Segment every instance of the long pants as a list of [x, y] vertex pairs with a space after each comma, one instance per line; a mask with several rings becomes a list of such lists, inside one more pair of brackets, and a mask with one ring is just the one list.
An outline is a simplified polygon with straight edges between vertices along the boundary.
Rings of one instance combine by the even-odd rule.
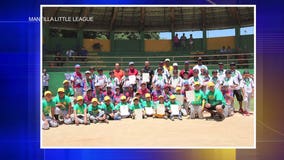
[[66, 117], [67, 113], [68, 114], [66, 110], [62, 110], [58, 107], [56, 107], [55, 110], [55, 115], [58, 115], [58, 117], [63, 116], [63, 120], [65, 124], [71, 124], [72, 122], [71, 117], [67, 118]]
[[100, 111], [96, 114], [90, 115], [89, 118], [91, 121], [97, 120], [102, 117], [104, 117], [102, 116], [106, 113], [104, 111]]
[[46, 119], [48, 123], [45, 123], [45, 121], [42, 121], [42, 129], [46, 130], [50, 128], [51, 127], [57, 127], [58, 125], [57, 121], [53, 120], [50, 116], [45, 116]]
[[112, 117], [109, 115], [112, 113], [106, 112], [105, 112], [107, 116], [107, 119], [110, 120], [121, 120], [122, 117], [121, 116], [119, 113], [114, 113], [114, 116]]
[[202, 110], [202, 106], [200, 105], [190, 105], [190, 118], [193, 119], [194, 119], [196, 114], [198, 114], [199, 119], [200, 118], [203, 118]]
[[244, 101], [244, 110], [249, 112], [250, 110], [250, 105], [251, 97], [252, 93], [250, 93], [246, 92], [246, 95], [248, 96], [244, 97], [243, 103]]
[[[77, 114], [78, 122], [81, 124], [85, 123], [84, 122], [84, 115], [82, 114]], [[70, 116], [73, 123], [75, 121], [75, 117], [74, 114], [71, 114]], [[89, 115], [87, 115], [87, 122], [89, 118]]]

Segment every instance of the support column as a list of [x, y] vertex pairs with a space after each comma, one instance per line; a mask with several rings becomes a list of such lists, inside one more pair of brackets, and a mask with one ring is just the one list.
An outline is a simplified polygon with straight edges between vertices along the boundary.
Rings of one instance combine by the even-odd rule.
[[145, 36], [144, 31], [141, 31], [140, 34], [141, 39], [140, 40], [140, 50], [138, 51], [143, 52], [145, 52], [145, 47], [144, 49], [145, 45], [145, 41], [144, 38]]
[[81, 30], [78, 30], [77, 35], [77, 48], [79, 48], [83, 47], [83, 30], [79, 29]]
[[110, 31], [110, 48], [111, 46], [110, 50], [111, 52], [115, 51], [115, 47], [114, 36], [114, 32]]
[[202, 49], [205, 53], [207, 50], [207, 36], [206, 29], [203, 29], [202, 33], [203, 32], [202, 48]]
[[240, 27], [238, 26], [236, 27], [235, 28], [235, 49], [238, 50], [241, 48], [240, 35]]
[[46, 25], [47, 26], [43, 27], [43, 35], [42, 39], [43, 37], [42, 42], [44, 42], [40, 45], [44, 45], [43, 51], [49, 48], [50, 47], [49, 42], [50, 34], [49, 36], [50, 31], [49, 27]]

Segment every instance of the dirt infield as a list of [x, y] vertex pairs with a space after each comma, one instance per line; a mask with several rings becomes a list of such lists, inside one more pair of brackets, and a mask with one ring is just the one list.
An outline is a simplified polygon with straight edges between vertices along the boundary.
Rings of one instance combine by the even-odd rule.
[[[254, 116], [244, 116], [240, 114], [235, 114], [234, 116], [227, 118], [221, 122], [217, 122], [212, 120], [188, 119], [184, 116], [182, 121], [176, 119], [175, 121], [160, 119], [155, 119], [151, 118], [140, 120], [124, 119], [120, 121], [112, 121], [108, 124], [103, 123], [87, 125], [82, 125], [78, 126], [74, 125], [62, 125], [57, 128], [50, 128], [52, 129], [42, 131], [42, 147], [206, 147], [252, 147], [254, 144]], [[209, 115], [205, 113], [205, 117]]]

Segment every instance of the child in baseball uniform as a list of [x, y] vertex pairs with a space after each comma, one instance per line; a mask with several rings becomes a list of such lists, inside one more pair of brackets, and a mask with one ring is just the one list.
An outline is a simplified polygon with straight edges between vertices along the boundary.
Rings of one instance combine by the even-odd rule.
[[200, 119], [203, 118], [202, 110], [203, 110], [202, 104], [204, 103], [203, 101], [205, 98], [204, 92], [200, 89], [200, 83], [198, 81], [194, 83], [194, 100], [190, 102], [190, 118], [192, 119], [196, 118], [196, 113]]
[[[133, 102], [134, 103], [130, 105], [131, 114], [133, 119], [137, 118], [136, 117], [134, 110], [137, 109], [143, 109], [143, 107], [141, 103], [139, 103], [139, 98], [138, 97], [134, 97]], [[145, 112], [144, 113], [143, 111], [142, 116], [145, 117]]]
[[176, 102], [176, 98], [175, 95], [171, 95], [170, 98], [169, 102], [167, 102], [166, 106], [167, 106], [169, 114], [170, 114], [170, 118], [173, 122], [174, 120], [174, 118], [176, 115], [174, 115], [172, 110], [171, 109], [171, 105], [177, 105], [179, 106], [178, 111], [179, 109], [179, 113], [178, 116], [177, 114], [179, 120], [182, 120], [181, 105], [177, 100]]
[[106, 115], [108, 120], [120, 120], [121, 118], [120, 114], [116, 112], [115, 111], [114, 105], [111, 101], [111, 98], [109, 96], [105, 96], [104, 99], [104, 103], [101, 104], [101, 109], [104, 110], [104, 111]]
[[147, 118], [147, 116], [153, 116], [154, 112], [155, 105], [153, 101], [152, 102], [150, 93], [146, 93], [145, 96], [146, 100], [144, 101], [143, 101], [142, 105], [144, 109], [145, 114], [145, 118]]
[[226, 102], [225, 108], [224, 109], [224, 113], [225, 117], [232, 116], [234, 113], [234, 109], [232, 105], [233, 102], [234, 104], [233, 90], [229, 89], [229, 85], [230, 84], [226, 83], [222, 85], [221, 90], [222, 93]]
[[96, 123], [101, 122], [109, 123], [103, 110], [101, 110], [98, 99], [97, 98], [93, 98], [91, 102], [92, 102], [88, 107], [88, 112], [90, 121], [96, 124]]
[[[131, 104], [127, 103], [127, 99], [126, 96], [122, 95], [120, 98], [120, 102], [115, 106], [115, 110], [116, 110], [119, 115], [120, 113], [121, 118], [127, 118], [131, 116], [130, 105]], [[121, 106], [127, 106], [128, 110], [128, 113], [122, 113], [121, 110]]]
[[250, 115], [250, 101], [253, 96], [254, 92], [254, 82], [252, 78], [250, 78], [250, 76], [249, 71], [244, 71], [244, 78], [241, 82], [241, 87], [243, 88], [244, 92], [244, 114], [246, 115]]
[[70, 98], [66, 95], [65, 96], [65, 92], [64, 88], [58, 88], [58, 95], [53, 99], [56, 105], [55, 111], [55, 115], [54, 115], [57, 121], [61, 124], [64, 122], [66, 124], [71, 124], [72, 122], [71, 118], [70, 117], [72, 109], [71, 102]]
[[155, 109], [155, 113], [157, 114], [154, 114], [153, 118], [161, 118], [168, 119], [168, 114], [165, 112], [162, 114], [158, 114], [157, 109], [158, 105], [161, 104], [165, 107], [165, 111], [166, 110], [166, 105], [168, 104], [164, 101], [164, 97], [165, 96], [161, 95], [158, 97], [158, 101], [156, 102]]
[[74, 111], [72, 115], [71, 116], [72, 121], [74, 121], [77, 126], [80, 124], [85, 124], [85, 125], [89, 124], [87, 114], [87, 105], [83, 102], [83, 98], [82, 96], [78, 96], [76, 100], [77, 102], [74, 107]]
[[55, 104], [53, 100], [52, 99], [52, 93], [49, 91], [45, 91], [44, 95], [45, 97], [42, 102], [42, 129], [46, 130], [50, 128], [48, 127], [57, 127], [58, 125], [57, 121], [55, 119], [54, 114]]

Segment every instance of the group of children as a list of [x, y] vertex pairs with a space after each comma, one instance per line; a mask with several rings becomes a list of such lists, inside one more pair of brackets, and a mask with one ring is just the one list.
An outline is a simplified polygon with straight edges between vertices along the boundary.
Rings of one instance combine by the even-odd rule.
[[72, 77], [63, 81], [63, 87], [57, 89], [57, 94], [52, 99], [52, 94], [49, 90], [44, 92], [44, 98], [42, 102], [42, 128], [47, 129], [50, 127], [56, 127], [60, 124], [86, 124], [102, 122], [109, 123], [109, 120], [119, 120], [126, 118], [138, 119], [140, 117], [145, 119], [148, 117], [170, 119], [174, 121], [175, 117], [182, 121], [184, 116], [189, 116], [189, 118], [203, 118], [203, 111], [211, 112], [211, 116], [217, 120], [222, 120], [226, 117], [231, 116], [234, 112], [234, 94], [239, 102], [245, 101], [243, 108], [240, 102], [240, 114], [249, 115], [249, 108], [250, 100], [253, 95], [254, 85], [253, 77], [245, 70], [242, 76], [239, 71], [235, 70], [235, 63], [230, 64], [231, 70], [223, 70], [221, 62], [218, 70], [212, 71], [212, 78], [208, 72], [207, 67], [201, 64], [188, 71], [184, 71], [180, 77], [182, 71], [172, 70], [170, 78], [166, 68], [160, 67], [156, 70], [154, 75], [151, 75], [149, 81], [144, 81], [141, 74], [137, 74], [134, 79], [129, 77], [129, 69], [125, 69], [124, 76], [120, 79], [115, 77], [113, 71], [109, 73], [111, 77], [107, 78], [104, 74], [102, 69], [98, 69], [98, 75], [94, 74], [91, 70], [85, 72], [85, 76], [81, 75], [79, 65], [75, 65], [75, 71]]

